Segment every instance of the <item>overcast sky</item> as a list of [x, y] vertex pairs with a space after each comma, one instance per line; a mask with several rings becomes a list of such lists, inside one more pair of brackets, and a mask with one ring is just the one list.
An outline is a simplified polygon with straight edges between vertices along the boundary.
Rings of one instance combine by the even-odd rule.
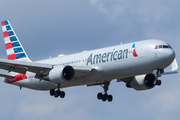
[[[177, 62], [180, 63], [180, 9], [180, 0], [77, 0], [50, 0], [1, 0], [0, 5], [0, 20], [2, 21], [8, 19], [20, 40], [30, 59], [34, 61], [58, 56], [60, 54], [68, 54], [99, 48], [120, 44], [122, 42], [123, 44], [136, 41], [153, 38], [163, 40], [170, 44], [172, 46], [176, 53]], [[108, 93], [114, 96], [113, 102], [104, 102], [97, 100], [97, 93], [104, 90], [99, 86], [91, 87], [81, 86], [62, 89], [66, 92], [66, 97], [63, 99], [51, 97], [50, 98], [49, 91], [36, 91], [24, 88], [19, 91], [19, 87], [7, 84], [3, 82], [2, 77], [0, 83], [0, 120], [17, 120], [21, 119], [30, 120], [47, 120], [51, 119], [58, 120], [70, 120], [74, 119], [79, 120], [110, 120], [108, 119], [114, 120], [118, 119], [127, 120], [133, 119], [138, 120], [179, 120], [180, 106], [180, 74], [175, 74], [161, 77], [162, 85], [146, 91], [136, 91], [133, 89], [126, 88], [124, 82], [116, 83], [115, 79], [111, 84]], [[7, 59], [3, 37], [3, 34], [0, 34], [0, 58]]]

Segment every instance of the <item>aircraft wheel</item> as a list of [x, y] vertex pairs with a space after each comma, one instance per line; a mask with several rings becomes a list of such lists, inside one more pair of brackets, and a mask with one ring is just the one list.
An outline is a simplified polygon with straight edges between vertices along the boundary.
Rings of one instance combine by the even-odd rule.
[[102, 96], [102, 101], [106, 101], [107, 100], [107, 96], [108, 95], [104, 94]]
[[157, 85], [160, 86], [162, 82], [160, 81], [162, 80], [157, 80]]
[[53, 96], [55, 91], [56, 90], [52, 89], [50, 91], [50, 95]]
[[107, 98], [110, 103], [113, 99], [113, 96], [112, 95], [108, 95], [108, 98]]
[[54, 96], [56, 99], [59, 95], [59, 91], [58, 90], [54, 92]]
[[98, 93], [97, 96], [97, 97], [100, 101], [102, 98], [102, 93]]
[[60, 92], [60, 97], [63, 98], [65, 97], [65, 92], [63, 91]]

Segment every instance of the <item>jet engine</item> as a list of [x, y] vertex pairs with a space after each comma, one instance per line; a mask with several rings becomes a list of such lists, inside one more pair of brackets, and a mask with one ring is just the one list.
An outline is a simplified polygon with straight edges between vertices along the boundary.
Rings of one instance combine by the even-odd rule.
[[52, 82], [57, 84], [71, 81], [74, 79], [75, 75], [75, 71], [73, 67], [66, 65], [68, 66], [58, 66], [56, 67], [51, 70], [50, 71], [48, 77], [48, 79]]
[[132, 88], [134, 88], [136, 90], [144, 90], [151, 89], [156, 85], [160, 85], [161, 83], [161, 81], [159, 80], [157, 80], [156, 76], [153, 74], [147, 74], [145, 75], [140, 75], [136, 76], [129, 82], [127, 82], [126, 86]]

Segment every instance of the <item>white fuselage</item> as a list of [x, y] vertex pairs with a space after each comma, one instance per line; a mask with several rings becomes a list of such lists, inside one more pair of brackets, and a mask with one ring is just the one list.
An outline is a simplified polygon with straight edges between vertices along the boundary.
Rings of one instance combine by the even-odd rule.
[[[155, 49], [156, 44], [157, 45], [168, 45], [166, 42], [158, 40], [144, 40], [146, 41], [141, 41], [127, 44], [114, 46], [105, 48], [88, 51], [83, 52], [69, 55], [66, 55], [54, 58], [38, 61], [36, 62], [39, 63], [46, 63], [54, 65], [59, 65], [82, 66], [90, 66], [97, 69], [97, 72], [93, 72], [90, 76], [83, 77], [61, 84], [61, 88], [66, 87], [81, 85], [85, 85], [102, 81], [110, 81], [114, 79], [118, 79], [136, 76], [137, 75], [152, 73], [154, 70], [159, 69], [163, 69], [170, 65], [174, 59], [175, 58], [175, 54], [173, 50], [174, 49], [167, 48], [163, 49]], [[11, 83], [12, 84], [22, 87], [24, 87], [37, 90], [49, 90], [57, 87], [57, 84], [55, 84], [51, 82], [34, 78], [35, 74], [36, 73], [28, 72], [27, 71], [26, 76], [29, 78], [27, 79]], [[7, 82], [5, 78], [5, 82]]]

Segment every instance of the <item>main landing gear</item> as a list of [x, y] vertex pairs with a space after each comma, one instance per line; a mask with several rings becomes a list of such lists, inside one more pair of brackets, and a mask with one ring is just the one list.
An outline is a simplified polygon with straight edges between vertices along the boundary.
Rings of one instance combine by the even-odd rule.
[[105, 82], [103, 86], [101, 85], [102, 86], [104, 90], [104, 94], [102, 93], [98, 93], [97, 96], [98, 99], [104, 101], [104, 103], [107, 99], [110, 103], [113, 99], [113, 96], [112, 95], [108, 95], [107, 93], [108, 87], [109, 89], [110, 82]]
[[55, 97], [56, 98], [60, 96], [62, 98], [66, 97], [65, 96], [65, 92], [60, 90], [60, 84], [58, 84], [57, 90], [53, 89], [50, 90], [50, 95]]

